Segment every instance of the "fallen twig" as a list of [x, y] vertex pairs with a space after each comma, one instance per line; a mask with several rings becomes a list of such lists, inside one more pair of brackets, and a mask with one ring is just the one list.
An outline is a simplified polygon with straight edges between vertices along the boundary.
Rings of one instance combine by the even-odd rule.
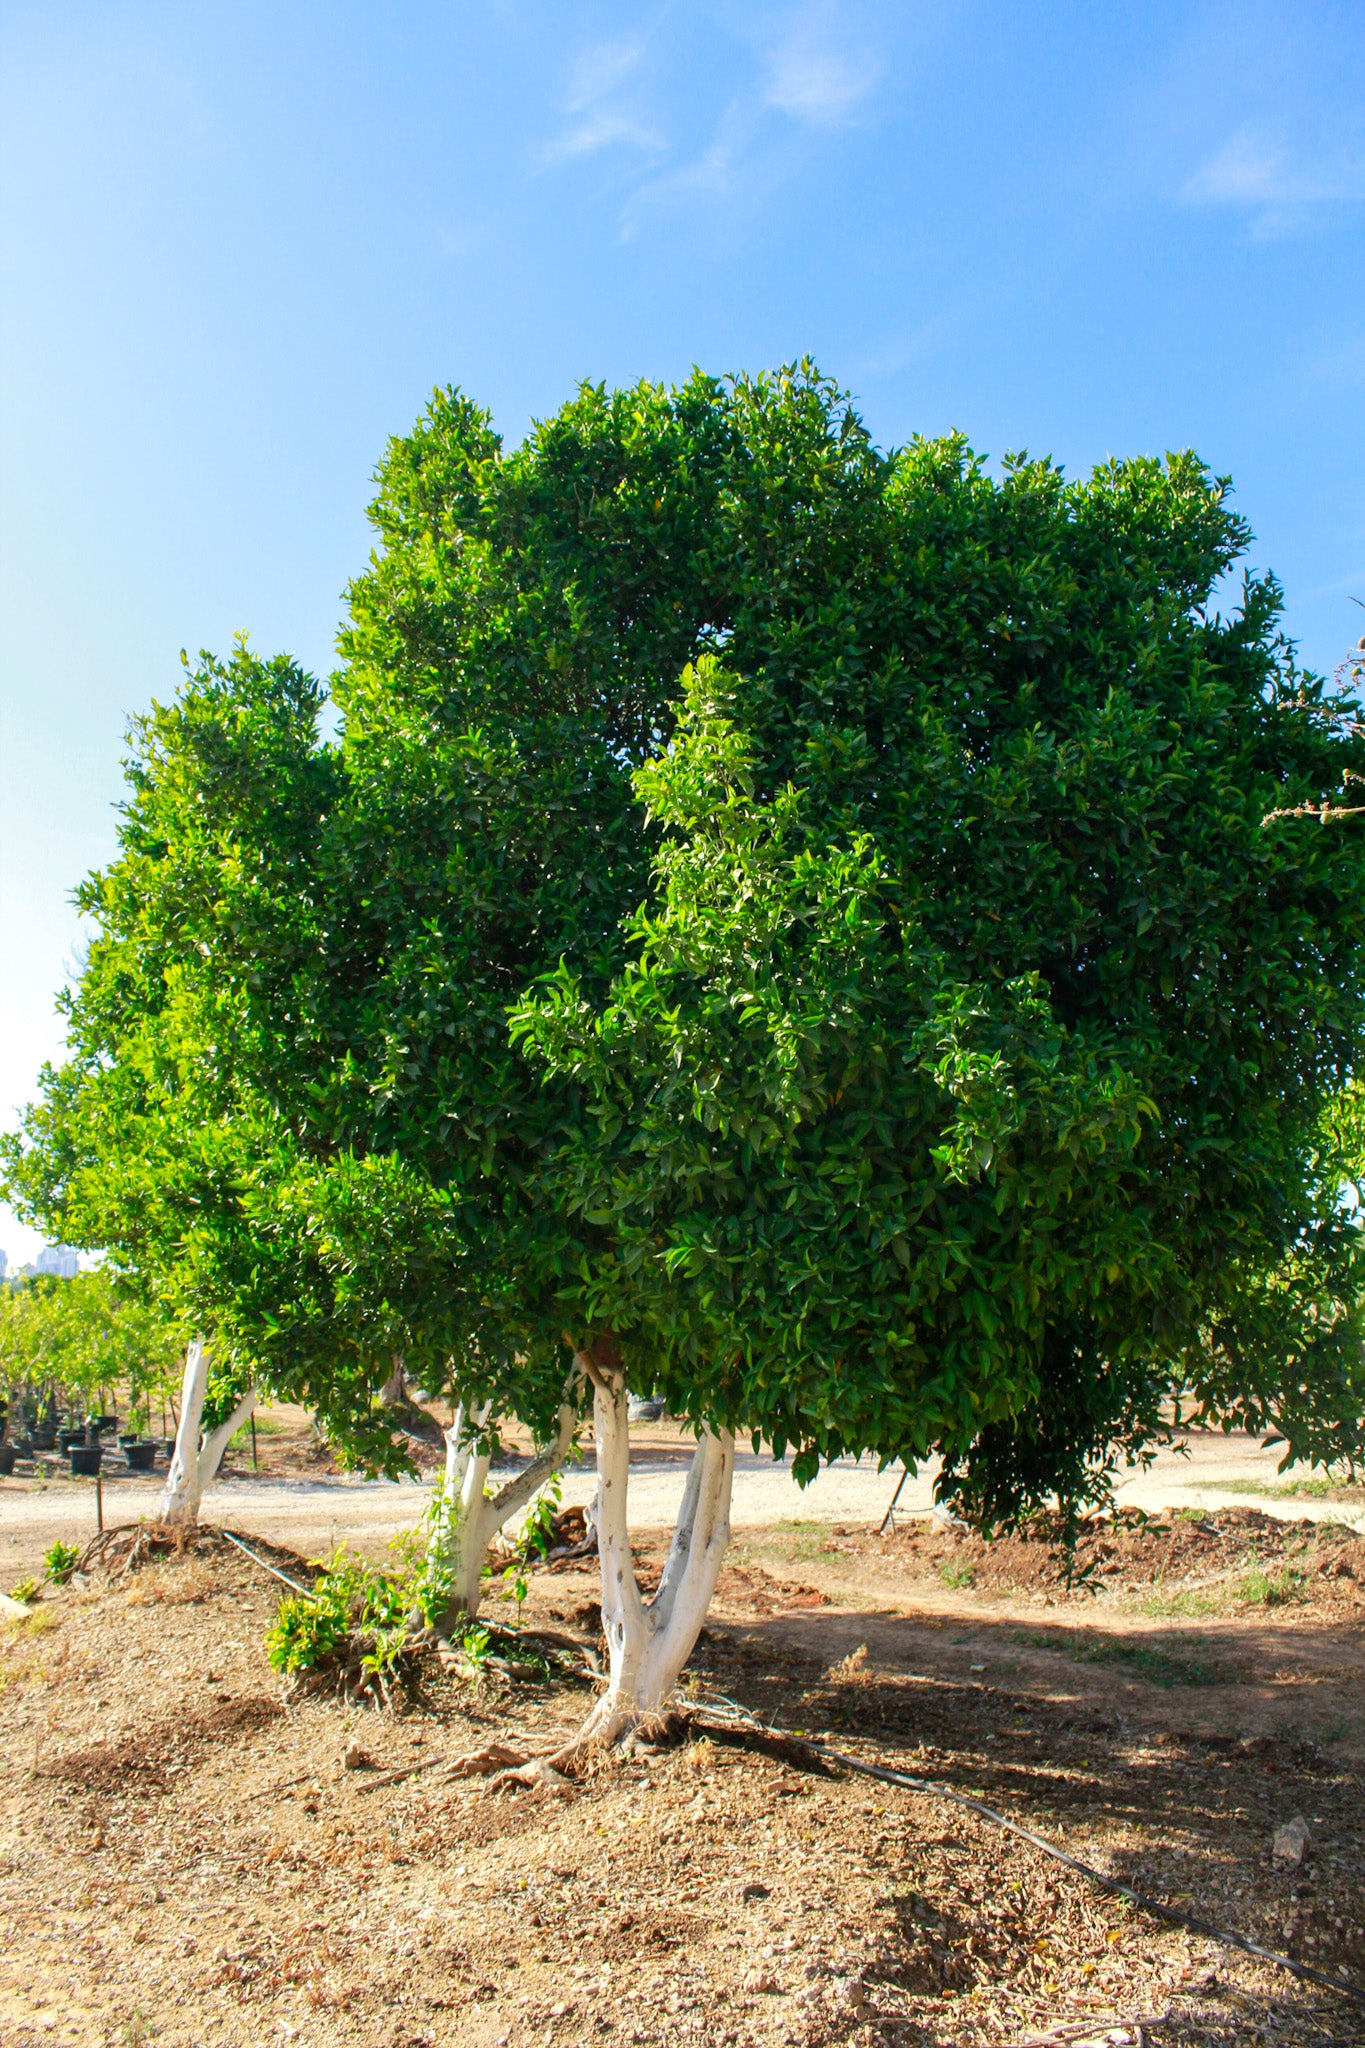
[[1049, 2028], [1027, 2034], [1008, 2044], [1005, 2048], [1063, 2048], [1064, 2043], [1069, 2048], [1147, 2048], [1147, 2028], [1164, 2024], [1169, 2014], [1152, 2014], [1133, 2020], [1116, 2019], [1059, 2023]]
[[428, 1759], [413, 1765], [388, 1771], [358, 1783], [355, 1788], [359, 1794], [367, 1794], [382, 1787], [403, 1781], [413, 1776], [436, 1768], [443, 1763], [443, 1759]]
[[527, 1762], [526, 1753], [498, 1743], [489, 1743], [482, 1750], [450, 1758], [428, 1759], [414, 1765], [386, 1772], [371, 1778], [356, 1787], [358, 1793], [365, 1794], [424, 1772], [438, 1770], [446, 1778], [486, 1777], [495, 1773], [519, 1768]]

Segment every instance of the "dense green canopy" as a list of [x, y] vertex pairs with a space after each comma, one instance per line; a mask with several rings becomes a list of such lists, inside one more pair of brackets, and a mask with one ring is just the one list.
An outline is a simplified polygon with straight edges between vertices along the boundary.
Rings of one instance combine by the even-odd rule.
[[[1276, 585], [1250, 578], [1230, 619], [1211, 603], [1248, 540], [1222, 485], [1189, 456], [1109, 465], [1079, 484], [1022, 457], [993, 476], [957, 437], [879, 452], [833, 386], [808, 372], [611, 394], [591, 386], [510, 454], [464, 398], [442, 393], [380, 469], [375, 560], [351, 588], [335, 743], [318, 740], [319, 691], [286, 662], [207, 663], [139, 730], [120, 858], [84, 892], [98, 934], [71, 1010], [71, 1054], [9, 1153], [10, 1184], [62, 1233], [155, 1272], [277, 1385], [315, 1403], [364, 1458], [393, 1460], [370, 1399], [393, 1354], [546, 1423], [573, 1344], [608, 1329], [680, 1408], [795, 1443], [806, 1465], [842, 1447], [948, 1459], [950, 1490], [986, 1519], [1057, 1487], [1074, 1496], [1109, 1446], [1146, 1440], [1172, 1388], [1325, 1453], [1359, 1427], [1358, 1346], [1347, 1333], [1356, 1249], [1323, 1119], [1360, 1064], [1365, 864], [1348, 835], [1260, 823], [1365, 765], [1279, 637]], [[1304, 1308], [1296, 1346], [1268, 1343], [1264, 1302], [1287, 1287]]]

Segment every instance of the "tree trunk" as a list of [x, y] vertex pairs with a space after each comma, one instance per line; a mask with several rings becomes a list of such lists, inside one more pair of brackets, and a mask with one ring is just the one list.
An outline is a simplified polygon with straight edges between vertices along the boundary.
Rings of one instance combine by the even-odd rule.
[[405, 1406], [410, 1402], [405, 1366], [401, 1356], [394, 1356], [393, 1369], [379, 1391], [379, 1400], [382, 1407]]
[[579, 1356], [594, 1385], [594, 1409], [599, 1481], [597, 1525], [601, 1567], [602, 1613], [610, 1660], [608, 1687], [572, 1745], [554, 1761], [569, 1761], [584, 1745], [615, 1743], [641, 1722], [666, 1712], [708, 1610], [730, 1536], [730, 1504], [734, 1465], [734, 1434], [702, 1430], [692, 1461], [665, 1569], [653, 1600], [644, 1601], [634, 1570], [628, 1524], [629, 1427], [625, 1376], [617, 1361], [615, 1347], [599, 1343]]
[[534, 1456], [529, 1465], [490, 1497], [485, 1492], [490, 1459], [478, 1441], [490, 1418], [487, 1406], [469, 1415], [461, 1403], [449, 1429], [445, 1431], [446, 1467], [428, 1544], [428, 1574], [431, 1584], [445, 1589], [445, 1599], [435, 1623], [441, 1634], [450, 1634], [462, 1621], [476, 1615], [481, 1601], [484, 1568], [490, 1543], [507, 1521], [524, 1507], [563, 1464], [572, 1440], [576, 1416], [573, 1402], [567, 1397], [560, 1409], [555, 1437]]
[[208, 1341], [198, 1337], [188, 1346], [174, 1453], [160, 1505], [160, 1520], [169, 1526], [189, 1528], [197, 1524], [203, 1492], [217, 1474], [227, 1443], [253, 1412], [257, 1399], [256, 1389], [248, 1390], [227, 1419], [201, 1437], [202, 1416], [207, 1387], [209, 1355]]

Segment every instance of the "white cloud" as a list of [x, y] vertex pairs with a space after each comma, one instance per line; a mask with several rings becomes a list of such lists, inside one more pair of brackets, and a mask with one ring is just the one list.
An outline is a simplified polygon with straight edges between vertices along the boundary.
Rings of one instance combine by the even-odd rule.
[[573, 66], [571, 87], [567, 101], [568, 110], [572, 113], [594, 106], [626, 82], [640, 67], [646, 51], [645, 38], [635, 37], [591, 46], [580, 53]]
[[763, 91], [763, 103], [804, 124], [818, 128], [846, 125], [877, 83], [879, 67], [870, 49], [850, 47], [840, 31], [837, 13], [826, 6], [803, 8], [787, 25], [784, 33], [767, 50], [767, 74]]
[[665, 146], [658, 128], [622, 96], [635, 80], [647, 53], [646, 38], [637, 36], [587, 47], [574, 61], [565, 107], [570, 122], [546, 151], [550, 161], [584, 157], [618, 145], [651, 155], [658, 155]]
[[1258, 235], [1283, 233], [1326, 207], [1365, 200], [1365, 163], [1338, 155], [1316, 158], [1292, 150], [1280, 135], [1246, 125], [1235, 132], [1187, 179], [1181, 195], [1189, 203], [1238, 207], [1251, 214]]
[[[563, 103], [564, 124], [541, 158], [549, 166], [615, 149], [620, 152], [619, 175], [626, 188], [621, 217], [622, 238], [633, 239], [652, 215], [690, 206], [707, 208], [726, 233], [736, 233], [797, 171], [820, 136], [856, 123], [882, 72], [881, 59], [860, 7], [847, 0], [790, 0], [741, 25], [731, 19], [727, 32], [706, 29], [706, 66], [713, 77], [732, 66], [736, 46], [747, 47], [748, 63], [717, 113], [708, 93], [690, 95], [687, 114], [678, 121], [681, 150], [654, 110], [660, 94], [667, 91], [679, 53], [677, 35], [666, 45], [661, 33], [673, 10], [665, 5], [646, 31], [583, 48], [571, 66]], [[695, 58], [695, 31], [682, 39], [686, 60]]]
[[649, 214], [684, 199], [731, 199], [743, 186], [752, 201], [769, 182], [769, 171], [751, 155], [752, 117], [741, 101], [732, 101], [722, 116], [713, 136], [696, 157], [643, 182], [629, 199], [622, 217], [623, 239], [632, 240]]
[[952, 324], [946, 316], [938, 315], [920, 324], [909, 332], [883, 340], [880, 344], [874, 344], [852, 362], [849, 375], [855, 382], [865, 379], [870, 381], [893, 376], [942, 352], [950, 337]]
[[564, 130], [551, 146], [550, 154], [556, 160], [584, 156], [617, 145], [627, 145], [647, 153], [656, 153], [664, 147], [659, 131], [630, 113], [598, 108]]

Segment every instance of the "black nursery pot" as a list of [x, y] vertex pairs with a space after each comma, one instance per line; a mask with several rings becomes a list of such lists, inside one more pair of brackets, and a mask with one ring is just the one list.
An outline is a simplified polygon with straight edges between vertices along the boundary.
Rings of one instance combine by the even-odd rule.
[[125, 1446], [125, 1454], [129, 1470], [147, 1472], [154, 1470], [155, 1465], [156, 1445], [153, 1441], [143, 1443], [131, 1443]]
[[69, 1453], [74, 1447], [86, 1445], [86, 1430], [84, 1424], [78, 1428], [63, 1428], [57, 1435], [57, 1444], [62, 1453]]
[[16, 1448], [11, 1445], [0, 1445], [0, 1477], [7, 1477], [12, 1475], [16, 1458]]
[[95, 1476], [100, 1472], [102, 1453], [99, 1445], [90, 1446], [74, 1444], [68, 1450], [71, 1476]]

